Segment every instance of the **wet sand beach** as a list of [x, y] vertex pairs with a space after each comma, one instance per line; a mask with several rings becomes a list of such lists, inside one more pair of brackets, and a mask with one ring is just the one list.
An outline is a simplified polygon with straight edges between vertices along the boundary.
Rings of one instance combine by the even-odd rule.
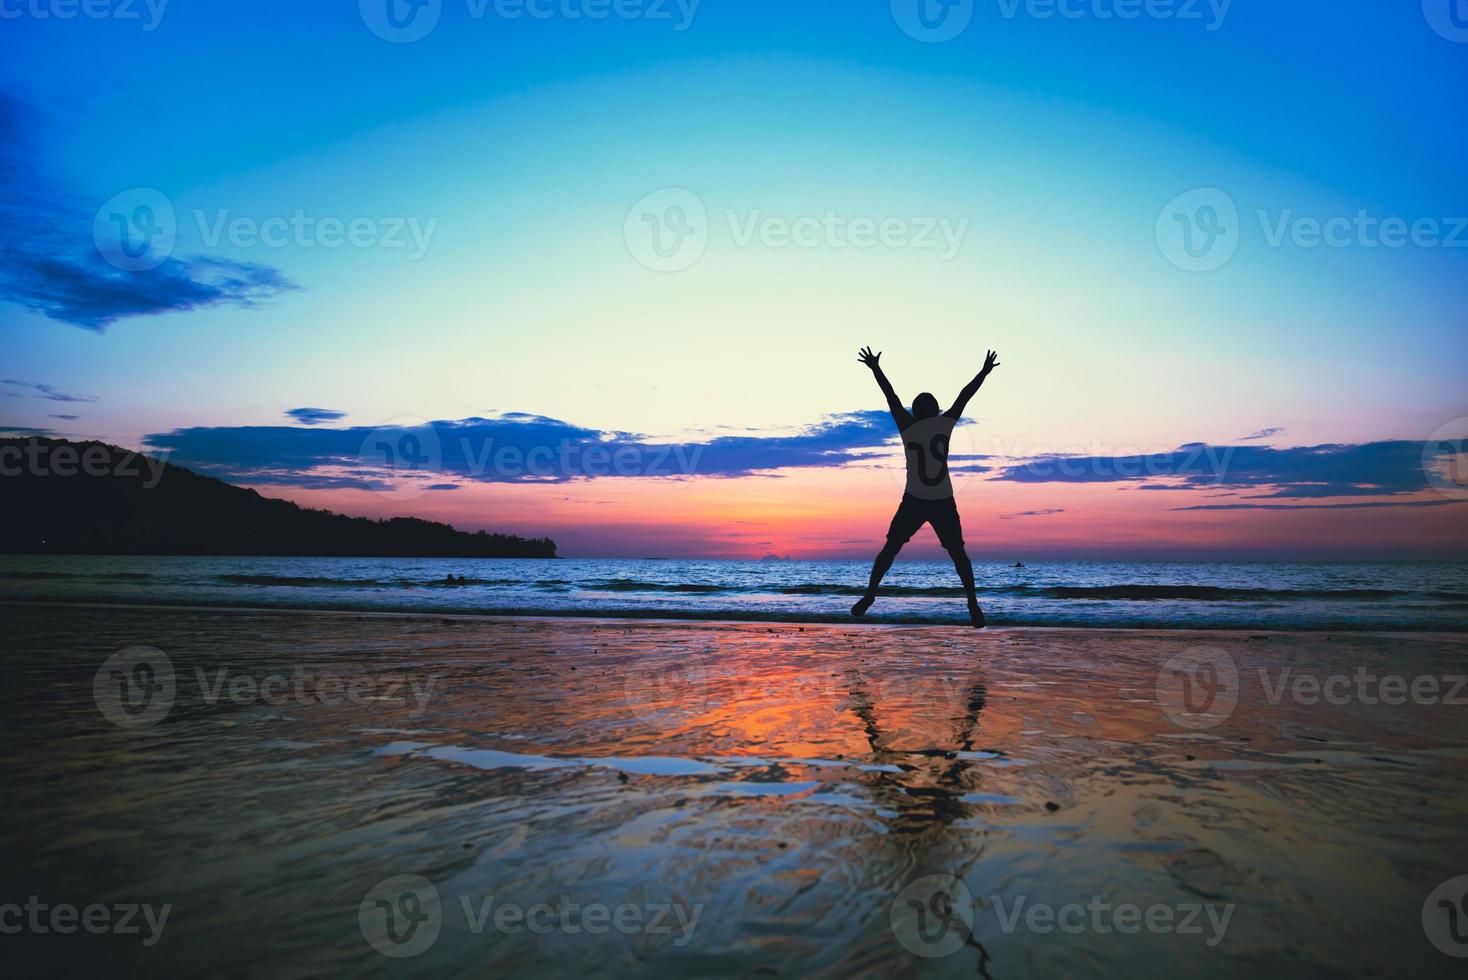
[[1451, 976], [1462, 967], [1434, 892], [1468, 866], [1468, 639], [1458, 634], [1169, 632], [546, 619], [6, 605], [6, 773], [4, 901], [66, 907], [135, 908], [136, 934], [53, 927], [3, 939], [19, 967], [47, 976], [106, 969], [118, 975], [951, 976]]

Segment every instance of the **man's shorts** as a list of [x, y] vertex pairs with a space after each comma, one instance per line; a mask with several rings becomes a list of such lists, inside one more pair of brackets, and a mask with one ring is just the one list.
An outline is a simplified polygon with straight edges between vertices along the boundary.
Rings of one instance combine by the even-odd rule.
[[945, 549], [962, 548], [964, 544], [960, 519], [954, 497], [931, 500], [924, 500], [905, 494], [891, 524], [887, 536], [889, 543], [904, 544], [926, 523], [931, 524], [940, 542]]

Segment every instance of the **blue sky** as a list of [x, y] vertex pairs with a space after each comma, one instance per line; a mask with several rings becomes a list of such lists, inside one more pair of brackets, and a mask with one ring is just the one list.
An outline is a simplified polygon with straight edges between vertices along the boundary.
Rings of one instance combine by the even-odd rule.
[[[923, 43], [901, 30], [892, 2], [669, 2], [633, 17], [585, 18], [586, 0], [554, 0], [548, 18], [473, 16], [468, 0], [444, 0], [438, 25], [421, 40], [391, 44], [370, 31], [358, 3], [166, 3], [157, 18], [138, 0], [135, 19], [42, 16], [57, 0], [6, 0], [0, 85], [19, 110], [7, 138], [9, 247], [31, 257], [91, 248], [92, 216], [113, 195], [153, 187], [177, 210], [178, 242], [160, 269], [87, 285], [88, 323], [58, 310], [56, 268], [18, 262], [0, 282], [0, 328], [8, 378], [96, 398], [73, 412], [16, 385], [3, 422], [130, 444], [177, 428], [305, 425], [296, 408], [344, 413], [323, 424], [371, 428], [401, 418], [459, 420], [516, 411], [593, 431], [688, 439], [789, 434], [835, 414], [880, 407], [853, 350], [874, 343], [902, 393], [957, 391], [991, 347], [1004, 353], [1004, 380], [974, 406], [987, 440], [1012, 455], [1153, 453], [1196, 441], [1220, 444], [1269, 427], [1282, 447], [1416, 440], [1468, 412], [1459, 368], [1468, 352], [1468, 226], [1457, 246], [1374, 248], [1354, 230], [1345, 248], [1268, 243], [1271, 223], [1353, 218], [1435, 221], [1442, 238], [1466, 215], [1468, 46], [1435, 32], [1420, 3], [1062, 3], [1074, 16], [1041, 16], [1050, 5], [975, 0], [967, 29], [944, 43]], [[740, 244], [743, 222], [816, 220], [826, 215], [963, 229], [957, 250]], [[665, 188], [688, 189], [707, 213], [707, 249], [690, 267], [663, 273], [640, 264], [623, 231], [639, 199]], [[1218, 188], [1238, 210], [1237, 252], [1210, 272], [1179, 268], [1159, 242], [1159, 215], [1178, 194]], [[217, 223], [296, 215], [414, 225], [424, 248], [315, 247], [208, 237]], [[1122, 9], [1171, 11], [1171, 16], [1114, 17]]]

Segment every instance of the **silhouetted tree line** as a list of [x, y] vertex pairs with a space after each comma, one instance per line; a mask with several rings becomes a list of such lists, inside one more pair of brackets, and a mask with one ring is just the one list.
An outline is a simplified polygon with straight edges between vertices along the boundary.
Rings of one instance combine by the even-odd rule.
[[461, 532], [448, 525], [414, 518], [371, 519], [350, 517], [323, 510], [309, 509], [102, 443], [29, 437], [0, 439], [0, 552], [34, 554], [166, 554], [383, 557], [497, 557], [556, 558], [556, 544], [548, 538], [526, 539], [511, 535]]

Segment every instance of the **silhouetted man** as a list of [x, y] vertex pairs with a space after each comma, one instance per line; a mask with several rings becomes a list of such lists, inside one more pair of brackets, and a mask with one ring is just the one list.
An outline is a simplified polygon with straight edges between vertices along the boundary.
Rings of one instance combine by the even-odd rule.
[[972, 626], [983, 628], [986, 620], [977, 600], [972, 565], [965, 551], [961, 526], [947, 464], [951, 434], [967, 404], [998, 364], [994, 350], [988, 352], [983, 368], [964, 388], [951, 408], [940, 414], [937, 399], [925, 391], [914, 399], [911, 413], [905, 408], [879, 365], [880, 353], [873, 354], [869, 346], [859, 351], [859, 360], [871, 369], [885, 397], [904, 444], [907, 474], [905, 493], [887, 533], [887, 542], [874, 561], [867, 590], [851, 609], [852, 616], [863, 616], [875, 601], [879, 584], [905, 543], [926, 523], [931, 524], [939, 540], [948, 553], [965, 588]]

